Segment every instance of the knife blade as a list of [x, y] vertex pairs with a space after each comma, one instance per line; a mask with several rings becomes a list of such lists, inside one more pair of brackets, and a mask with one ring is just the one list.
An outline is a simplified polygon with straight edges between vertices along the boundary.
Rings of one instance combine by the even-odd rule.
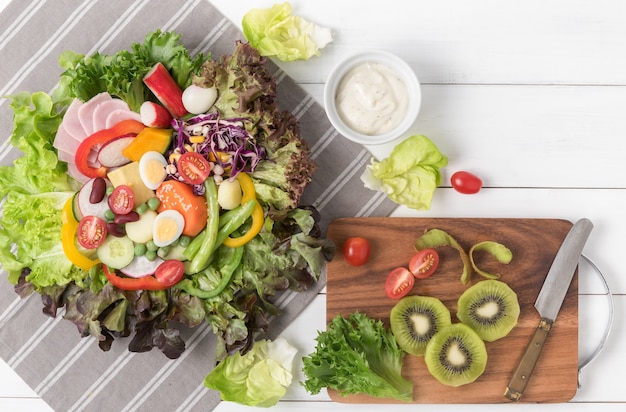
[[534, 305], [540, 316], [540, 321], [538, 326], [507, 386], [504, 395], [508, 400], [519, 401], [522, 396], [541, 353], [542, 349], [560, 309], [570, 285], [587, 239], [593, 227], [592, 221], [585, 219], [581, 219], [575, 223], [566, 236], [554, 259]]

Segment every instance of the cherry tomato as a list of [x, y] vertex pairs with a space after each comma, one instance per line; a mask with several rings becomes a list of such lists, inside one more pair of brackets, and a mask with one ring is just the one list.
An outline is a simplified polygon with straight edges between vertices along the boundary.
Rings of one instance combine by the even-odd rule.
[[437, 269], [439, 262], [439, 257], [438, 252], [434, 249], [428, 248], [430, 249], [424, 249], [413, 255], [409, 262], [409, 269], [416, 278], [421, 279], [428, 277]]
[[368, 261], [370, 253], [370, 245], [367, 239], [360, 237], [352, 237], [348, 238], [344, 244], [343, 250], [343, 254], [345, 259], [350, 265], [355, 266], [360, 266], [364, 264]]
[[464, 171], [459, 171], [454, 173], [451, 177], [450, 181], [453, 188], [460, 193], [465, 194], [474, 194], [478, 192], [482, 187], [482, 180], [476, 176], [468, 172]]
[[106, 222], [103, 220], [95, 216], [86, 216], [81, 219], [78, 225], [77, 234], [77, 239], [80, 245], [87, 249], [95, 249], [103, 243], [107, 234]]
[[410, 291], [414, 284], [415, 278], [411, 272], [406, 267], [399, 267], [392, 270], [388, 275], [385, 285], [385, 291], [388, 297], [392, 299], [399, 299], [406, 295]]
[[209, 176], [211, 169], [210, 163], [201, 154], [194, 152], [186, 152], [178, 159], [177, 164], [178, 171], [182, 177], [187, 183], [194, 184], [201, 184]]
[[154, 275], [158, 282], [166, 287], [170, 287], [176, 284], [183, 278], [184, 274], [184, 265], [181, 261], [174, 259], [169, 259], [160, 264], [155, 271]]
[[125, 185], [118, 185], [109, 196], [108, 201], [109, 207], [114, 214], [119, 215], [125, 215], [131, 212], [135, 205], [135, 198], [134, 194], [132, 190], [129, 186]]

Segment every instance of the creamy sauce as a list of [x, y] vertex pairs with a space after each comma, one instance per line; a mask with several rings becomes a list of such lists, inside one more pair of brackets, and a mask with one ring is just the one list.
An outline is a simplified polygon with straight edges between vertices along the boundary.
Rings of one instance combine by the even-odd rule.
[[362, 134], [369, 135], [380, 135], [391, 131], [400, 124], [406, 115], [409, 99], [407, 88], [404, 82], [396, 72], [390, 67], [379, 63], [367, 62], [359, 65], [350, 70], [340, 82], [336, 96], [336, 104], [339, 116], [352, 129]]

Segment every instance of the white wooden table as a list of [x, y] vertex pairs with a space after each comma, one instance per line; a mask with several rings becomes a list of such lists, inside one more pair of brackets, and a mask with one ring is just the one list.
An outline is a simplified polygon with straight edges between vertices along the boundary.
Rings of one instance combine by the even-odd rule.
[[[414, 131], [429, 136], [450, 159], [444, 171], [444, 187], [437, 190], [431, 210], [419, 213], [400, 207], [393, 215], [427, 217], [530, 217], [561, 218], [573, 221], [585, 216], [596, 224], [584, 252], [603, 270], [614, 297], [615, 317], [611, 333], [602, 352], [580, 374], [581, 387], [571, 403], [542, 406], [541, 411], [621, 411], [626, 409], [626, 386], [623, 373], [626, 368], [626, 297], [626, 268], [624, 264], [626, 187], [626, 4], [619, 0], [570, 0], [540, 1], [452, 0], [430, 1], [386, 0], [291, 0], [295, 14], [333, 29], [334, 41], [316, 58], [307, 61], [278, 64], [321, 103], [323, 86], [332, 67], [347, 54], [360, 50], [376, 48], [392, 51], [408, 61], [419, 76], [423, 90], [423, 107]], [[601, 281], [589, 270], [580, 272], [579, 343], [581, 361], [591, 353], [601, 338], [609, 312]], [[50, 411], [49, 407], [4, 363], [0, 361], [0, 411]], [[304, 356], [313, 350], [317, 331], [325, 329], [325, 296], [323, 292], [283, 334]], [[309, 396], [297, 382], [303, 379], [298, 363], [296, 377], [285, 398], [273, 410], [304, 410], [379, 411], [385, 406], [337, 404], [324, 394]], [[470, 170], [482, 178], [486, 187], [477, 195], [460, 195], [450, 188], [447, 179], [456, 170]], [[250, 7], [270, 7], [275, 1], [212, 0], [215, 5], [237, 25]], [[463, 405], [465, 411], [495, 411], [512, 409], [507, 405]], [[243, 411], [252, 409], [222, 402], [216, 411]], [[370, 148], [375, 156], [386, 156], [391, 146]], [[397, 410], [419, 410], [422, 406], [393, 406]], [[441, 405], [438, 411], [456, 411], [459, 406]], [[537, 410], [533, 405], [520, 405], [515, 411]], [[1, 9], [10, 0], [0, 0]]]

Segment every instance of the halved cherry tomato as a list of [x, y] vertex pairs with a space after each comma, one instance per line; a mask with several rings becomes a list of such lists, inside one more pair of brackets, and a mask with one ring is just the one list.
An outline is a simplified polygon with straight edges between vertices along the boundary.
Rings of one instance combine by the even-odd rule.
[[406, 267], [399, 267], [392, 270], [388, 275], [385, 285], [385, 291], [388, 297], [392, 299], [399, 299], [406, 295], [410, 291], [414, 284], [415, 278], [411, 272]]
[[424, 249], [413, 255], [409, 262], [409, 269], [416, 278], [423, 279], [434, 273], [438, 266], [439, 262], [439, 257], [438, 252], [434, 249], [430, 248], [428, 249]]
[[158, 282], [166, 287], [170, 287], [176, 284], [183, 278], [184, 274], [184, 264], [180, 261], [175, 259], [171, 259], [165, 261], [159, 265], [155, 271], [154, 276]]
[[360, 266], [364, 264], [368, 261], [370, 253], [370, 245], [367, 239], [360, 237], [352, 237], [348, 238], [344, 244], [343, 250], [343, 254], [345, 259], [350, 265], [355, 266]]
[[86, 216], [81, 219], [78, 225], [77, 234], [77, 239], [81, 246], [87, 249], [94, 249], [100, 246], [105, 240], [107, 233], [106, 222], [103, 220], [95, 216]]
[[450, 181], [453, 188], [460, 193], [465, 194], [474, 194], [478, 192], [482, 187], [482, 180], [476, 176], [468, 172], [464, 171], [459, 171], [454, 173], [451, 177]]
[[109, 196], [108, 200], [108, 204], [111, 211], [117, 215], [125, 215], [131, 212], [135, 205], [135, 198], [134, 194], [132, 190], [129, 186], [125, 185], [118, 185]]
[[183, 179], [188, 183], [193, 184], [201, 184], [209, 176], [211, 169], [210, 163], [201, 154], [194, 152], [186, 152], [178, 159], [177, 164], [178, 171]]

